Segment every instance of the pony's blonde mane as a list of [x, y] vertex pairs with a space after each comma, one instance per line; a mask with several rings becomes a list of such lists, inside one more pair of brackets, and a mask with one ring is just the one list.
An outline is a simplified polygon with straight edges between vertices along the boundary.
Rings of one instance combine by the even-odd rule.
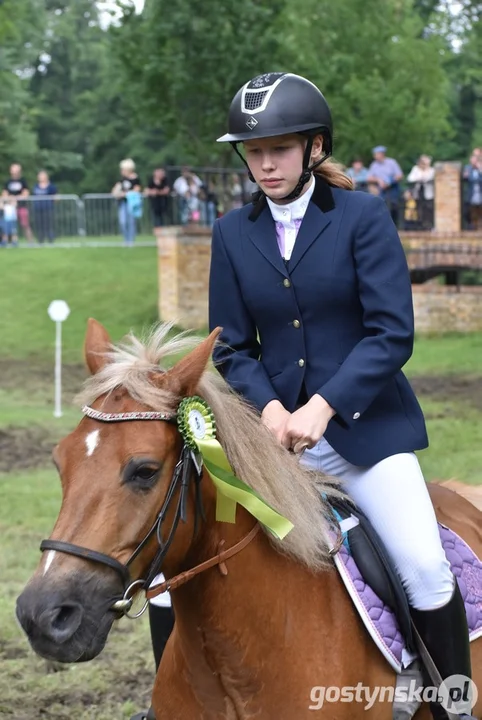
[[[263, 497], [265, 501], [294, 524], [294, 528], [281, 542], [268, 535], [277, 548], [312, 569], [317, 570], [326, 566], [329, 556], [328, 536], [329, 522], [329, 511], [326, 498], [342, 496], [341, 490], [336, 487], [336, 481], [331, 478], [329, 484], [323, 475], [306, 469], [300, 465], [298, 458], [284, 449], [260, 421], [259, 414], [236, 394], [216, 371], [205, 370], [196, 392], [207, 401], [215, 415], [219, 439], [236, 474]], [[169, 390], [156, 387], [151, 381], [153, 374], [168, 370], [169, 358], [176, 359], [199, 344], [203, 339], [182, 333], [168, 340], [172, 325], [166, 322], [156, 328], [142, 341], [131, 334], [107, 354], [109, 362], [97, 373], [86, 380], [84, 387], [76, 400], [82, 404], [90, 404], [101, 395], [110, 393], [116, 388], [123, 386], [132, 398], [143, 405], [161, 412], [175, 412], [180, 399]]]

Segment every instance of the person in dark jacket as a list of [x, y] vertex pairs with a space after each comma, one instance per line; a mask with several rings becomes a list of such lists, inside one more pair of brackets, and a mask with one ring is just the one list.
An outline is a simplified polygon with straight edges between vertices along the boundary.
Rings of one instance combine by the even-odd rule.
[[[216, 220], [213, 230], [209, 296], [209, 328], [223, 328], [214, 359], [220, 373], [235, 390], [258, 410], [263, 421], [286, 448], [300, 454], [300, 463], [341, 479], [344, 488], [368, 517], [381, 538], [404, 585], [414, 621], [442, 677], [471, 674], [467, 623], [462, 598], [441, 544], [435, 513], [415, 452], [429, 445], [422, 411], [402, 368], [413, 353], [414, 323], [410, 277], [403, 248], [385, 201], [368, 193], [353, 191], [351, 181], [332, 159], [333, 131], [330, 108], [320, 90], [305, 78], [289, 73], [266, 73], [247, 82], [234, 97], [229, 114], [229, 132], [218, 140], [231, 143], [247, 166], [260, 191], [255, 201]], [[441, 705], [431, 706], [435, 718], [447, 717]]]

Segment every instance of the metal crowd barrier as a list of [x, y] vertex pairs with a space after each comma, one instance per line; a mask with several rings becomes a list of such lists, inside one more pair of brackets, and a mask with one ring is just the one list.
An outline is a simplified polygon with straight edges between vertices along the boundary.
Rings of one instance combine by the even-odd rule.
[[[67, 238], [85, 236], [84, 210], [82, 201], [79, 196], [73, 194], [69, 195], [60, 194], [55, 196], [30, 196], [17, 199], [17, 224], [20, 237], [30, 240], [36, 239], [40, 242], [51, 242], [59, 238]], [[0, 200], [0, 214], [4, 212]]]
[[[45, 196], [30, 196], [17, 200], [19, 236], [29, 240], [36, 240], [47, 243], [52, 239], [60, 241], [76, 239], [82, 242], [84, 238], [121, 241], [118, 212], [119, 202], [111, 193], [89, 193], [81, 196], [73, 194], [60, 194], [53, 197]], [[166, 172], [171, 194], [166, 198], [164, 221], [165, 225], [178, 225], [188, 222], [194, 222], [210, 227], [217, 216], [250, 201], [254, 186], [248, 180], [246, 172], [229, 168], [195, 167], [191, 171], [203, 181], [195, 211], [187, 208], [185, 200], [174, 192], [175, 181], [181, 175], [182, 167], [168, 165]], [[430, 230], [433, 224], [433, 201], [424, 209], [419, 202], [412, 202], [404, 191], [412, 188], [405, 186], [392, 212], [400, 230]], [[153, 227], [150, 197], [143, 196], [143, 216], [136, 221], [137, 235], [152, 239]], [[462, 185], [463, 199], [462, 210], [463, 216], [462, 229], [473, 229], [469, 215], [470, 208], [467, 203], [467, 184]], [[0, 199], [0, 223], [2, 219], [2, 205]]]

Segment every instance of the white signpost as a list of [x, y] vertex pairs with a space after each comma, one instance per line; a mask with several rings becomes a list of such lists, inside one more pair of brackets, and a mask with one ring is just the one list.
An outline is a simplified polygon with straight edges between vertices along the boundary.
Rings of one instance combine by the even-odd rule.
[[61, 364], [62, 350], [61, 329], [62, 323], [66, 320], [70, 313], [70, 308], [64, 300], [55, 300], [50, 303], [48, 310], [49, 317], [56, 323], [55, 356], [55, 402], [54, 417], [62, 417], [61, 400]]

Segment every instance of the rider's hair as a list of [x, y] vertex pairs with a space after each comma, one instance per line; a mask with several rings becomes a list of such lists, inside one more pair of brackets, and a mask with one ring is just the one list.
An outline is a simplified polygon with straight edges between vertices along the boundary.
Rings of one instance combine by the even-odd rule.
[[352, 180], [345, 173], [342, 165], [331, 158], [328, 158], [327, 160], [314, 170], [314, 174], [319, 176], [323, 179], [331, 186], [353, 191], [354, 188]]

